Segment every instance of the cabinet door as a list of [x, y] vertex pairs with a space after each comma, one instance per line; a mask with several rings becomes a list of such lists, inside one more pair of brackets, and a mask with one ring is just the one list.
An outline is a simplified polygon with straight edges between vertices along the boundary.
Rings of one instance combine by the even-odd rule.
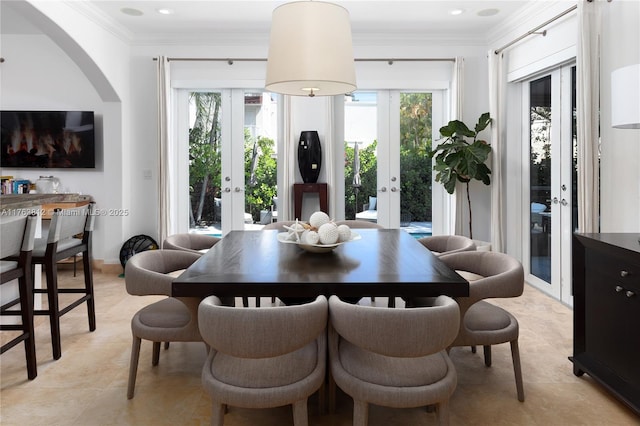
[[[621, 271], [630, 269], [620, 264], [618, 259], [606, 255], [602, 252], [589, 250], [587, 254], [587, 265], [585, 297], [585, 348], [587, 353], [591, 354], [594, 358], [603, 363], [622, 379], [631, 383], [640, 383], [640, 363], [636, 357], [640, 354], [640, 334], [637, 329], [640, 319], [640, 298], [638, 297], [637, 278], [625, 280], [621, 275]], [[633, 295], [627, 297], [627, 291], [634, 291]]]

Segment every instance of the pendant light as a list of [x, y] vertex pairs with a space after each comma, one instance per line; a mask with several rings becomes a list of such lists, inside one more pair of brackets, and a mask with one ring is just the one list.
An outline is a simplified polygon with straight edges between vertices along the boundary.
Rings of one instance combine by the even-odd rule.
[[319, 1], [298, 1], [281, 5], [273, 11], [265, 88], [269, 91], [288, 95], [303, 96], [328, 96], [349, 93], [356, 89], [354, 60], [349, 12], [341, 6], [331, 3]]

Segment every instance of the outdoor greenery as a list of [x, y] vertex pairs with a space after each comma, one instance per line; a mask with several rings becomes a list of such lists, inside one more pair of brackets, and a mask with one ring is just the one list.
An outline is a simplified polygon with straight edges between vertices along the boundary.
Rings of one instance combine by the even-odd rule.
[[[469, 183], [472, 179], [482, 181], [485, 185], [489, 185], [491, 171], [485, 163], [491, 151], [491, 147], [486, 141], [478, 139], [478, 135], [492, 122], [489, 113], [483, 113], [472, 131], [466, 124], [458, 120], [452, 120], [445, 126], [441, 127], [440, 133], [445, 140], [428, 154], [436, 159], [434, 169], [437, 173], [435, 180], [443, 184], [448, 193], [454, 194], [457, 181], [465, 184], [469, 211], [469, 225], [470, 237], [473, 237], [472, 230], [472, 216]], [[472, 138], [471, 142], [467, 142], [466, 138]]]
[[246, 130], [245, 133], [245, 211], [251, 213], [254, 221], [260, 221], [260, 210], [270, 210], [273, 203], [273, 197], [277, 197], [277, 160], [275, 152], [275, 142], [271, 139], [262, 137], [252, 138]]
[[[431, 221], [431, 162], [430, 158], [432, 126], [431, 121], [431, 95], [427, 93], [406, 93], [401, 95], [400, 127], [401, 143], [400, 151], [401, 211], [404, 217], [409, 217], [414, 221]], [[220, 212], [215, 200], [221, 198], [220, 112], [220, 93], [192, 93], [192, 102], [195, 107], [195, 120], [189, 136], [190, 173], [190, 208], [191, 226], [206, 225], [220, 221]], [[254, 221], [260, 221], [260, 210], [270, 210], [277, 192], [277, 163], [274, 140], [262, 137], [254, 138], [245, 130], [244, 156], [245, 160], [245, 211], [252, 214]], [[364, 204], [369, 202], [369, 197], [377, 196], [377, 140], [367, 146], [359, 148], [361, 184], [357, 198], [353, 186], [353, 143], [345, 143], [345, 218], [354, 218], [356, 212], [361, 211]]]

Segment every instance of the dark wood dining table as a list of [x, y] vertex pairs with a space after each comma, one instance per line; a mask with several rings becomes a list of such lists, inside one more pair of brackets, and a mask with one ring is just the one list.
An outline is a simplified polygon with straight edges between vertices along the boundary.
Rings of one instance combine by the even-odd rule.
[[289, 244], [278, 241], [278, 230], [252, 231], [231, 231], [172, 282], [172, 295], [177, 297], [236, 296], [314, 297], [321, 294], [343, 297], [410, 297], [447, 295], [453, 297], [469, 295], [469, 283], [440, 260], [408, 233], [399, 229], [353, 229], [360, 235], [360, 239], [342, 244], [329, 253], [313, 253], [305, 251], [295, 244]]

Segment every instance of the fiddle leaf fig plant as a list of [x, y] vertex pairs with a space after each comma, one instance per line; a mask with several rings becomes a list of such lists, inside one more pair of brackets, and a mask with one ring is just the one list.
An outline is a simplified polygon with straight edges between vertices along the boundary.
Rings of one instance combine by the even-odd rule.
[[444, 141], [438, 145], [429, 154], [431, 158], [435, 157], [434, 169], [436, 173], [435, 180], [441, 183], [449, 194], [454, 194], [456, 182], [465, 183], [469, 210], [469, 225], [470, 237], [473, 238], [472, 231], [472, 221], [469, 182], [474, 179], [481, 181], [486, 185], [490, 185], [491, 169], [485, 164], [491, 151], [491, 146], [484, 140], [478, 139], [478, 135], [492, 122], [489, 113], [483, 113], [474, 128], [470, 129], [466, 124], [458, 120], [449, 121], [447, 125], [439, 128]]

